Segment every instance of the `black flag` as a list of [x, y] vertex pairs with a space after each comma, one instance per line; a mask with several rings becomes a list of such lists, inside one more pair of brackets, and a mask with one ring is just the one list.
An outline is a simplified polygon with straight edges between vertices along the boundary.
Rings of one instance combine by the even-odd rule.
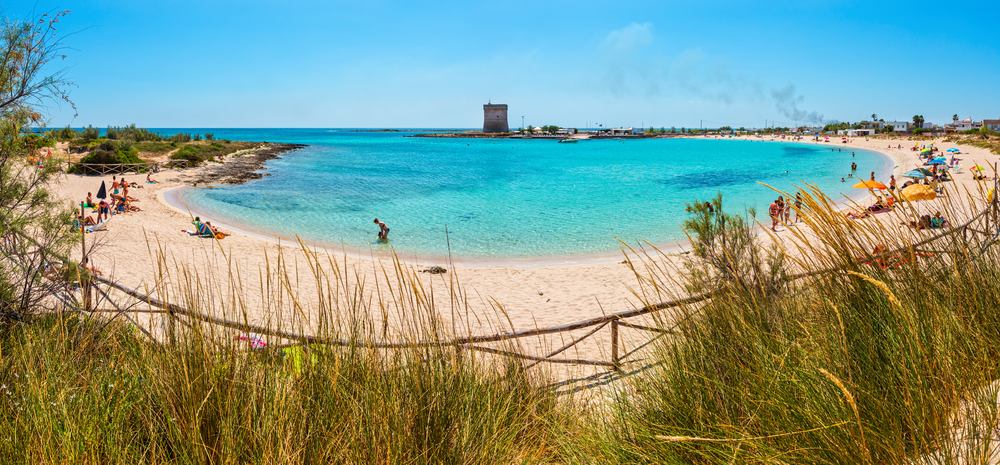
[[96, 198], [100, 199], [104, 199], [107, 197], [105, 181], [102, 180], [102, 182], [96, 196]]

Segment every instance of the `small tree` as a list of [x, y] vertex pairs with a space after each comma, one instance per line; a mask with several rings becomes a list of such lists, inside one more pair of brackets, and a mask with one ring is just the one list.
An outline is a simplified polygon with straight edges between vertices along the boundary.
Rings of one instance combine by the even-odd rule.
[[66, 84], [58, 71], [50, 75], [52, 60], [62, 55], [63, 50], [55, 27], [66, 12], [53, 15], [44, 14], [38, 20], [25, 22], [8, 21], [0, 24], [0, 56], [4, 57], [0, 73], [0, 324], [25, 318], [35, 312], [42, 311], [56, 291], [53, 282], [42, 278], [48, 271], [58, 269], [57, 264], [66, 272], [73, 268], [67, 263], [59, 263], [58, 256], [66, 254], [73, 231], [67, 227], [70, 213], [44, 187], [59, 168], [53, 163], [40, 165], [32, 159], [39, 155], [26, 128], [40, 123], [43, 117], [33, 109], [53, 100], [69, 101], [63, 90]]
[[91, 141], [96, 140], [99, 136], [99, 130], [89, 125], [85, 128], [84, 128], [81, 134], [81, 139], [84, 141]]
[[758, 295], [772, 294], [780, 289], [785, 278], [784, 257], [780, 252], [771, 250], [765, 254], [752, 224], [748, 219], [756, 215], [752, 209], [747, 211], [746, 217], [726, 213], [723, 208], [722, 194], [718, 194], [711, 202], [693, 202], [686, 207], [689, 216], [682, 225], [691, 242], [693, 261], [688, 268], [688, 285], [694, 292], [723, 288]]

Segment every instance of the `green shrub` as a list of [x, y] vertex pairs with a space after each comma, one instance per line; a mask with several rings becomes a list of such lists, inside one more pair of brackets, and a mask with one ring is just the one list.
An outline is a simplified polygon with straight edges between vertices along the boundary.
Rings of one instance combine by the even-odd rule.
[[[96, 143], [96, 147], [91, 150], [86, 156], [82, 157], [79, 163], [84, 164], [137, 164], [145, 162], [138, 156], [139, 151], [133, 144], [122, 141], [117, 141], [103, 140]], [[72, 167], [70, 172], [77, 173], [82, 171], [77, 167]]]

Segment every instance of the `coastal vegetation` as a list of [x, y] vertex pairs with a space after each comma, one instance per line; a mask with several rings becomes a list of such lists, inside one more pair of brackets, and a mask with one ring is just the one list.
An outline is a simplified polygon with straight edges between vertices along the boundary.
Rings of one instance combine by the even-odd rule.
[[[147, 151], [200, 161], [221, 157], [245, 144], [181, 137], [166, 139], [139, 128], [60, 130], [42, 137], [24, 130], [41, 119], [31, 103], [62, 96], [59, 78], [40, 73], [59, 50], [54, 19], [4, 25], [0, 54], [17, 57], [0, 74], [0, 113], [0, 417], [0, 455], [6, 463], [986, 463], [994, 457], [1000, 370], [1000, 248], [964, 235], [945, 236], [932, 247], [876, 256], [871, 246], [898, 244], [900, 232], [885, 223], [848, 221], [821, 192], [803, 190], [805, 224], [818, 236], [792, 235], [785, 247], [765, 245], [753, 229], [753, 214], [728, 213], [721, 198], [692, 203], [685, 226], [694, 249], [678, 269], [658, 250], [628, 250], [625, 264], [636, 272], [635, 294], [646, 305], [694, 293], [713, 292], [713, 299], [660, 315], [660, 329], [673, 331], [653, 344], [645, 368], [606, 386], [561, 397], [547, 386], [555, 375], [509, 360], [435, 343], [385, 351], [364, 346], [385, 339], [381, 315], [401, 322], [400, 341], [443, 341], [462, 333], [440, 317], [474, 313], [457, 278], [449, 278], [447, 295], [435, 297], [416, 275], [396, 259], [378, 274], [389, 282], [372, 300], [369, 285], [333, 260], [302, 249], [313, 276], [300, 276], [284, 268], [285, 256], [264, 264], [258, 276], [243, 276], [231, 265], [228, 283], [271, 282], [258, 310], [248, 308], [240, 288], [215, 285], [203, 270], [180, 267], [158, 251], [156, 293], [198, 313], [245, 321], [252, 310], [275, 316], [275, 329], [311, 331], [318, 337], [310, 344], [253, 345], [253, 336], [169, 314], [157, 314], [158, 324], [133, 324], [127, 311], [86, 312], [74, 298], [91, 277], [91, 269], [66, 257], [80, 238], [69, 213], [46, 188], [57, 167], [31, 160], [54, 140], [78, 142], [88, 156], [121, 163]], [[297, 282], [315, 282], [320, 304], [309, 317], [280, 318], [280, 302], [300, 302]], [[984, 209], [981, 197], [955, 198], [951, 211]], [[831, 270], [792, 281], [801, 270]], [[504, 321], [498, 302], [493, 314], [476, 317]], [[323, 344], [331, 338], [347, 342], [341, 346]]]
[[126, 164], [145, 164], [152, 160], [183, 160], [189, 162], [190, 166], [195, 166], [207, 161], [217, 161], [236, 152], [259, 146], [259, 143], [224, 140], [216, 140], [213, 134], [193, 134], [181, 132], [165, 136], [133, 124], [128, 126], [119, 127], [109, 126], [102, 132], [90, 126], [78, 130], [68, 127], [33, 135], [54, 147], [57, 141], [65, 143], [68, 152], [79, 156], [78, 162], [70, 167], [70, 172], [82, 172], [78, 164], [105, 164], [109, 165]]
[[[790, 248], [799, 250], [797, 267], [810, 270], [835, 269], [839, 271], [794, 283], [772, 279], [790, 264], [744, 258], [766, 252], [752, 240], [729, 241], [730, 253], [698, 254], [682, 273], [690, 289], [719, 289], [709, 304], [680, 311], [682, 336], [660, 344], [656, 351], [657, 365], [617, 392], [608, 414], [583, 434], [573, 457], [612, 463], [986, 463], [995, 449], [991, 435], [1000, 417], [998, 402], [1000, 367], [995, 362], [999, 333], [1000, 254], [995, 246], [984, 249], [958, 239], [945, 239], [931, 255], [911, 249], [893, 257], [889, 266], [854, 244], [889, 244], [899, 233], [876, 222], [860, 228], [843, 219], [819, 194], [806, 196], [807, 221], [819, 238], [798, 237]], [[692, 221], [711, 237], [746, 237], [745, 225], [735, 216], [708, 213], [698, 205]], [[647, 276], [650, 288], [668, 282], [669, 275]], [[705, 241], [707, 236], [698, 235], [693, 244]], [[983, 200], [969, 201], [982, 210]]]
[[196, 165], [206, 161], [214, 161], [240, 150], [245, 150], [256, 146], [260, 144], [249, 142], [217, 141], [206, 141], [203, 143], [196, 142], [186, 143], [170, 155], [170, 159], [181, 160], [186, 160]]

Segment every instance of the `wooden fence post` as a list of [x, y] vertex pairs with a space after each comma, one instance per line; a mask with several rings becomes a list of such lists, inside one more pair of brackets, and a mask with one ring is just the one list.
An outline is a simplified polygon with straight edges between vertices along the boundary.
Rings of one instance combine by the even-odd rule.
[[83, 223], [84, 213], [84, 205], [81, 201], [81, 218], [80, 222], [81, 242], [81, 250], [82, 252], [80, 265], [83, 269], [79, 273], [83, 304], [83, 309], [86, 313], [91, 311], [91, 293], [89, 271], [88, 262], [89, 260], [86, 248], [85, 240], [86, 236], [86, 227]]
[[614, 366], [614, 370], [620, 370], [619, 355], [619, 334], [618, 321], [619, 320], [615, 319], [610, 322], [611, 328], [611, 361]]

